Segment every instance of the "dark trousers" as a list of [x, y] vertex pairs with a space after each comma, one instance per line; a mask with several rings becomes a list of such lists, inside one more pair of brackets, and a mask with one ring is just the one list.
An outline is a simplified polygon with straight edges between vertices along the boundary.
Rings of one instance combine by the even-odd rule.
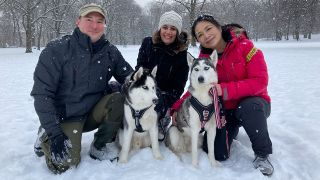
[[255, 154], [259, 156], [265, 156], [272, 153], [272, 143], [269, 136], [267, 125], [267, 118], [269, 117], [271, 109], [271, 105], [267, 101], [262, 98], [258, 97], [249, 97], [240, 102], [240, 103], [236, 109], [226, 110], [226, 117], [227, 123], [226, 125], [228, 133], [229, 148], [234, 138], [235, 139], [239, 131], [239, 127], [243, 126], [252, 144], [252, 148]]

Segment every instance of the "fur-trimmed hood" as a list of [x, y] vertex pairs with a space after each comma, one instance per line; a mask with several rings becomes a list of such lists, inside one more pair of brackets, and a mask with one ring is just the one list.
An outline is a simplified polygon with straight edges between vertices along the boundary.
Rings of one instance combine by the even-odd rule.
[[238, 39], [240, 40], [243, 39], [249, 39], [246, 30], [241, 25], [237, 24], [227, 24], [222, 27], [222, 35], [223, 39], [227, 42], [234, 41]]
[[[171, 44], [166, 47], [168, 50], [172, 50], [173, 51], [177, 54], [180, 52], [187, 50], [190, 42], [190, 39], [187, 32], [183, 31], [182, 31], [175, 41], [175, 42]], [[166, 46], [162, 41], [160, 35], [160, 31], [158, 31], [154, 33], [152, 37], [152, 41], [155, 46]]]

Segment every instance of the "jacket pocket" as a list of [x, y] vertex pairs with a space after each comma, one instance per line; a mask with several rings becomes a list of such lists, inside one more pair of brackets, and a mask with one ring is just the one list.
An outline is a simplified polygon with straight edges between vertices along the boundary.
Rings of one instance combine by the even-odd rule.
[[237, 60], [234, 60], [231, 64], [232, 73], [234, 77], [236, 80], [240, 80], [244, 78], [245, 78], [246, 74], [246, 70], [245, 63], [240, 60], [236, 59]]

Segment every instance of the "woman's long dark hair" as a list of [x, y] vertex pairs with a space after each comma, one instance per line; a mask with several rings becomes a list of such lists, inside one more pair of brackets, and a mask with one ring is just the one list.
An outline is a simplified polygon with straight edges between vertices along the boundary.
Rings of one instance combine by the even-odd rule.
[[[193, 37], [197, 40], [197, 37], [195, 33], [195, 28], [197, 24], [201, 22], [206, 21], [211, 23], [218, 28], [222, 28], [221, 27], [220, 23], [216, 20], [215, 20], [213, 16], [206, 14], [201, 14], [203, 15], [198, 16], [196, 20], [193, 23], [192, 28], [192, 32], [191, 32]], [[212, 49], [208, 48], [204, 48], [204, 47], [200, 45], [201, 52], [205, 54], [210, 54], [214, 51]]]
[[[195, 28], [197, 24], [201, 22], [206, 21], [211, 23], [218, 28], [221, 28], [222, 32], [222, 37], [225, 42], [228, 42], [232, 40], [232, 36], [230, 31], [234, 28], [244, 29], [243, 30], [243, 34], [248, 38], [247, 32], [245, 30], [241, 25], [234, 23], [228, 24], [221, 26], [219, 22], [217, 20], [216, 21], [212, 15], [204, 14], [199, 16], [198, 16], [196, 20], [193, 22], [192, 29], [192, 35], [196, 40], [197, 38], [195, 32]], [[202, 53], [208, 54], [212, 53], [213, 50], [209, 48], [205, 48], [200, 45], [200, 47], [202, 51]]]
[[[169, 45], [172, 49], [172, 50], [176, 50], [180, 48], [183, 45], [188, 45], [189, 43], [188, 34], [186, 32], [182, 31], [179, 35], [177, 31], [176, 37], [173, 43]], [[160, 34], [160, 30], [158, 30], [152, 35], [154, 43], [162, 43], [164, 44], [161, 38]]]
[[196, 40], [197, 38], [195, 32], [195, 28], [198, 23], [205, 21], [209, 22], [216, 26], [217, 28], [221, 28], [221, 26], [220, 24], [217, 20], [216, 21], [212, 15], [204, 14], [201, 15], [200, 14], [194, 22], [193, 21], [192, 30], [192, 35]]

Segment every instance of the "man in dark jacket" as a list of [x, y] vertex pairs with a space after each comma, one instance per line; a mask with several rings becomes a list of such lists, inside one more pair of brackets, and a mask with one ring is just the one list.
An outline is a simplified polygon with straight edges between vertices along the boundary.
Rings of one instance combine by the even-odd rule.
[[73, 166], [77, 166], [80, 161], [81, 141], [82, 133], [90, 131], [98, 128], [90, 148], [90, 155], [92, 158], [102, 160], [115, 158], [117, 154], [113, 150], [115, 136], [122, 122], [123, 112], [123, 103], [124, 99], [120, 93], [110, 93], [111, 88], [108, 83], [112, 76], [121, 84], [122, 84], [127, 76], [133, 72], [132, 68], [124, 59], [118, 49], [107, 40], [104, 35], [106, 16], [104, 9], [96, 4], [89, 4], [82, 7], [79, 11], [79, 17], [76, 22], [77, 27], [72, 34], [51, 42], [47, 46], [42, 52], [34, 73], [34, 85], [31, 94], [34, 98], [34, 103], [35, 109], [39, 117], [41, 125], [39, 129], [38, 140], [40, 146], [35, 146], [35, 151], [38, 156], [45, 155], [47, 165], [50, 170], [55, 173], [61, 173]]

